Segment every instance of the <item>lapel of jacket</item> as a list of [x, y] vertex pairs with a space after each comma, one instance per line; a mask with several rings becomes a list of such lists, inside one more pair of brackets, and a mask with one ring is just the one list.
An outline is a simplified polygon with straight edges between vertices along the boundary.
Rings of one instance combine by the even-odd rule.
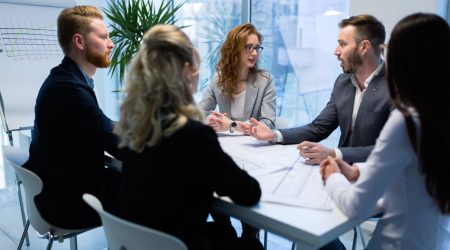
[[[345, 85], [345, 90], [341, 92], [343, 92], [345, 96], [338, 97], [338, 98], [342, 98], [342, 102], [346, 102], [341, 104], [344, 108], [342, 111], [342, 123], [343, 127], [341, 127], [341, 138], [339, 143], [339, 147], [340, 146], [346, 145], [346, 143], [351, 135], [352, 117], [353, 108], [354, 104], [354, 100], [356, 89], [354, 85], [352, 83], [350, 78], [349, 77], [347, 81], [348, 81]], [[340, 100], [335, 100], [336, 103]]]
[[224, 105], [221, 107], [219, 107], [219, 110], [222, 110], [222, 113], [227, 113], [227, 115], [231, 120], [231, 100], [224, 95], [220, 94], [220, 98], [222, 99], [222, 102], [218, 102], [220, 106], [222, 104]]
[[245, 98], [244, 111], [243, 117], [249, 119], [255, 106], [255, 104], [257, 97], [259, 89], [257, 84], [256, 83], [256, 75], [254, 74], [250, 74], [248, 84], [247, 82]]

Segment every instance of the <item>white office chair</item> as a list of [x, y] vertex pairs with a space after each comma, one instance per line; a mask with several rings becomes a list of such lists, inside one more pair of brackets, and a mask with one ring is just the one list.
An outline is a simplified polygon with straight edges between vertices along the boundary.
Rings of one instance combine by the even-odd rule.
[[157, 250], [161, 249], [168, 250], [188, 250], [187, 246], [182, 241], [175, 237], [166, 233], [140, 225], [131, 222], [118, 217], [103, 210], [101, 202], [94, 196], [90, 194], [84, 194], [83, 197], [84, 201], [95, 210], [97, 211], [101, 218], [108, 244], [108, 250], [120, 250], [124, 249], [131, 250], [144, 250], [153, 249]]
[[76, 250], [77, 248], [76, 234], [77, 235], [90, 229], [75, 230], [56, 227], [50, 224], [42, 218], [35, 204], [34, 200], [35, 196], [42, 192], [43, 185], [42, 180], [34, 173], [18, 165], [20, 161], [20, 157], [24, 155], [23, 150], [10, 146], [3, 146], [4, 159], [14, 168], [16, 173], [22, 182], [25, 191], [28, 219], [19, 244], [17, 249], [21, 249], [30, 224], [37, 232], [38, 236], [49, 240], [46, 250], [50, 250], [55, 239], [61, 242], [65, 239], [70, 238], [70, 250]]
[[[28, 159], [29, 155], [27, 151], [21, 150], [15, 148], [11, 146], [12, 147], [3, 147], [2, 151], [5, 159], [8, 158], [8, 162], [19, 166], [23, 165]], [[27, 221], [25, 213], [24, 204], [22, 196], [21, 186], [22, 182], [17, 175], [18, 174], [15, 174], [15, 178], [17, 186], [18, 192], [19, 204], [20, 206], [21, 216], [24, 228], [25, 229]], [[28, 233], [26, 233], [26, 245], [29, 246], [29, 240]], [[10, 137], [10, 141], [12, 144], [12, 137]]]

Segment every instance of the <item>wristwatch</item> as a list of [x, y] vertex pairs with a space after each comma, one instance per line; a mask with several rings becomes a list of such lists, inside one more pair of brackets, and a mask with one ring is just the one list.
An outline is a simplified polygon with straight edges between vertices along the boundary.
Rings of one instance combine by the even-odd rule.
[[235, 131], [237, 127], [237, 123], [234, 121], [232, 121], [230, 125], [230, 133], [234, 133], [234, 131]]

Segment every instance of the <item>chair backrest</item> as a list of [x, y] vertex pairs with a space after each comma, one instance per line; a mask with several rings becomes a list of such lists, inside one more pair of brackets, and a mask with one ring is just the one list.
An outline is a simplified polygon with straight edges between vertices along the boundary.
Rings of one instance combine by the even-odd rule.
[[86, 231], [86, 229], [65, 229], [54, 226], [50, 224], [44, 219], [42, 217], [38, 210], [34, 201], [35, 196], [42, 192], [43, 187], [43, 183], [39, 176], [29, 170], [22, 167], [23, 163], [28, 159], [28, 152], [12, 146], [3, 146], [3, 152], [5, 161], [9, 163], [14, 169], [16, 173], [23, 185], [26, 197], [27, 212], [30, 223], [35, 230], [41, 235], [45, 235], [50, 232], [56, 237], [62, 238], [66, 235], [71, 234], [78, 233]]
[[110, 250], [121, 250], [119, 249], [136, 250], [153, 249], [157, 250], [161, 249], [168, 250], [187, 250], [186, 246], [182, 241], [175, 237], [166, 233], [130, 222], [109, 213], [104, 210], [100, 201], [94, 196], [90, 194], [84, 194], [83, 197], [84, 201], [94, 209], [100, 215]]
[[25, 191], [28, 216], [30, 223], [36, 231], [40, 234], [44, 234], [50, 230], [51, 228], [45, 220], [41, 216], [36, 206], [33, 198], [41, 192], [43, 187], [42, 179], [34, 173], [22, 167], [23, 163], [28, 159], [28, 153], [25, 151], [15, 147], [11, 146], [3, 146], [3, 152], [5, 161], [9, 163], [14, 169], [17, 175], [22, 182]]
[[29, 157], [29, 153], [27, 151], [20, 149], [16, 147], [10, 146], [3, 146], [2, 149], [4, 156], [5, 160], [6, 160], [11, 164], [18, 165], [16, 166], [21, 166], [27, 161]]

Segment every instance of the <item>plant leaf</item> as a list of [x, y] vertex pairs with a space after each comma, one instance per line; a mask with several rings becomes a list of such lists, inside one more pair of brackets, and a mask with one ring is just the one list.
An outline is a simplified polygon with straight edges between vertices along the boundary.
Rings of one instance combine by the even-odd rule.
[[[169, 0], [163, 0], [157, 8], [151, 0], [107, 0], [107, 8], [103, 8], [104, 13], [110, 21], [110, 37], [115, 46], [112, 53], [111, 60], [111, 65], [108, 72], [109, 75], [114, 75], [117, 71], [119, 74], [119, 78], [123, 80], [126, 68], [139, 48], [143, 36], [147, 30], [157, 24], [175, 24], [176, 21], [175, 16], [185, 2], [177, 5], [172, 8], [172, 2]], [[179, 28], [187, 27], [186, 25]]]

